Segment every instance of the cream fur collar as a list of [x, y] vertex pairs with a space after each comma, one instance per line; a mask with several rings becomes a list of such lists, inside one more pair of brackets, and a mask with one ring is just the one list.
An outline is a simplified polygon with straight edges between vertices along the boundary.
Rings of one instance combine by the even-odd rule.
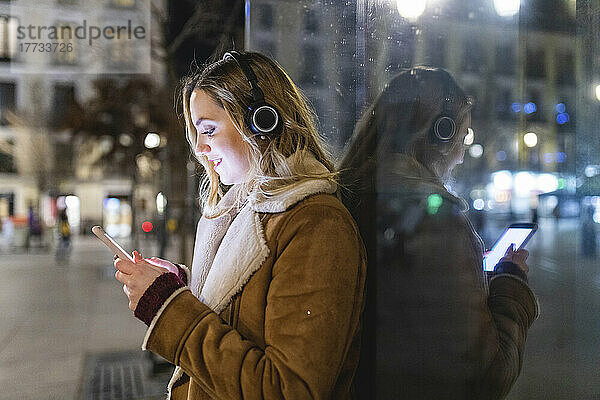
[[[222, 312], [233, 296], [237, 294], [247, 282], [254, 272], [259, 269], [269, 253], [259, 213], [276, 213], [283, 212], [307, 197], [319, 193], [334, 193], [338, 186], [324, 179], [307, 179], [291, 186], [280, 193], [267, 198], [254, 192], [249, 195], [248, 200], [239, 211], [235, 208], [217, 218], [211, 219], [201, 218], [198, 224], [192, 271], [191, 289], [195, 295], [217, 313]], [[313, 157], [303, 157], [302, 164], [303, 170], [313, 173], [326, 173], [327, 169]], [[228, 209], [235, 202], [237, 188], [233, 187], [222, 199], [219, 206]]]

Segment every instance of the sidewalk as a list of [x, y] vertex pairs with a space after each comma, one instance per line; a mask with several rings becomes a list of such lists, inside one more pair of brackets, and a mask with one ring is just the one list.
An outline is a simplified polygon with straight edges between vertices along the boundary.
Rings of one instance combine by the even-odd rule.
[[0, 322], [0, 399], [12, 400], [79, 399], [86, 353], [122, 351], [141, 351], [141, 346], [147, 326], [132, 316], [121, 284], [113, 278], [112, 254], [92, 237], [76, 237], [73, 244], [73, 251], [68, 265], [57, 265], [53, 253], [15, 254], [0, 256]]

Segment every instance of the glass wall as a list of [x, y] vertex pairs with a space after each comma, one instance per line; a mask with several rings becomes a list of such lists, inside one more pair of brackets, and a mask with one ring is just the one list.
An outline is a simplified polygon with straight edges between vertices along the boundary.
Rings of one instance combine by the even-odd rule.
[[600, 106], [600, 78], [598, 74], [600, 59], [600, 3], [592, 1], [558, 0], [415, 0], [299, 1], [249, 0], [246, 4], [246, 48], [273, 55], [303, 89], [315, 106], [322, 132], [338, 161], [357, 121], [393, 76], [403, 69], [421, 65], [445, 68], [473, 100], [472, 123], [473, 135], [462, 164], [455, 171], [451, 189], [469, 203], [469, 216], [488, 249], [509, 223], [536, 220], [540, 228], [528, 246], [529, 282], [540, 301], [541, 315], [529, 332], [520, 376], [508, 399], [593, 398], [600, 392], [600, 375], [596, 372], [600, 357], [600, 272], [596, 247], [600, 213], [600, 137], [597, 131]]

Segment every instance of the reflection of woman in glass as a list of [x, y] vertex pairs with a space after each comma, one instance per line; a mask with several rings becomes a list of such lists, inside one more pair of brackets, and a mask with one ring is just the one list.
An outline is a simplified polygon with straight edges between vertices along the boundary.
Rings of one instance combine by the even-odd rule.
[[453, 168], [463, 160], [465, 138], [469, 131], [471, 103], [447, 72], [437, 69], [419, 67], [400, 73], [390, 82], [358, 124], [341, 167], [342, 181], [349, 189], [344, 198], [357, 220], [368, 254], [367, 302], [364, 326], [363, 347], [357, 380], [361, 385], [358, 392], [365, 398], [377, 394], [377, 399], [478, 399], [501, 398], [506, 395], [520, 372], [527, 330], [538, 314], [536, 298], [527, 284], [526, 250], [508, 252], [488, 281], [482, 270], [483, 244], [464, 214], [466, 204], [446, 189]]
[[[223, 59], [190, 76], [183, 89], [183, 103], [189, 141], [196, 156], [204, 166], [208, 177], [203, 193], [204, 211], [197, 230], [192, 271], [189, 280], [183, 268], [160, 259], [144, 259], [135, 251], [135, 263], [115, 259], [117, 280], [121, 281], [135, 315], [149, 325], [143, 347], [162, 356], [177, 366], [168, 388], [173, 399], [304, 398], [348, 398], [358, 359], [360, 313], [363, 301], [365, 259], [357, 229], [349, 213], [336, 197], [336, 178], [315, 127], [313, 113], [299, 90], [283, 70], [271, 60], [257, 53], [229, 53]], [[233, 185], [223, 196], [220, 184]]]

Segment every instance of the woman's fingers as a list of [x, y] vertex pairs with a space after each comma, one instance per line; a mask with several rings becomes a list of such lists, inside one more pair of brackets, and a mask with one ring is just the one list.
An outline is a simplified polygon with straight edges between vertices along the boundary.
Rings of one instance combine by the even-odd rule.
[[510, 255], [515, 252], [515, 245], [514, 243], [510, 245], [507, 250], [505, 254], [505, 257]]
[[520, 250], [516, 252], [516, 255], [524, 260], [528, 259], [529, 253], [526, 249], [520, 249]]
[[137, 268], [135, 264], [127, 260], [123, 260], [119, 258], [117, 258], [113, 263], [115, 268], [120, 271], [126, 274], [131, 274], [137, 270]]
[[126, 285], [130, 283], [129, 276], [130, 275], [125, 274], [122, 272], [118, 270], [115, 273], [115, 278], [120, 282]]
[[133, 254], [134, 262], [137, 262], [143, 260], [143, 258], [141, 254], [136, 250], [134, 250], [132, 254]]
[[133, 263], [128, 260], [114, 259], [114, 265], [116, 269], [115, 277], [119, 282], [123, 283], [123, 290], [129, 300], [129, 308], [134, 311], [137, 306], [137, 303], [143, 294], [156, 278], [164, 273], [170, 272], [168, 268], [156, 265], [143, 258], [139, 252], [134, 251], [133, 255], [135, 262]]

